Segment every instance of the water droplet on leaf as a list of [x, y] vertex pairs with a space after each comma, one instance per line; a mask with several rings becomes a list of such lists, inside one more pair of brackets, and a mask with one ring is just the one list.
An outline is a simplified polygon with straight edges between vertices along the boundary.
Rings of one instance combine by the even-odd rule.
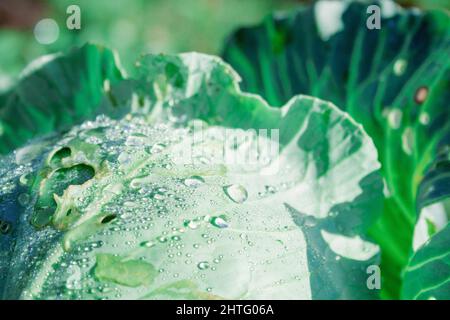
[[402, 148], [405, 153], [409, 155], [411, 155], [413, 152], [414, 136], [414, 132], [412, 128], [411, 127], [407, 127], [404, 131], [402, 135]]
[[423, 86], [417, 89], [415, 94], [414, 99], [417, 104], [422, 104], [426, 99], [428, 95], [428, 88]]
[[155, 243], [151, 241], [143, 241], [145, 242], [141, 242], [140, 245], [142, 247], [150, 248], [156, 245], [155, 244]]
[[197, 267], [201, 270], [205, 270], [209, 268], [209, 263], [206, 261], [202, 261], [198, 263]]
[[246, 189], [242, 186], [241, 185], [233, 184], [234, 185], [225, 186], [223, 189], [225, 193], [233, 202], [238, 203], [242, 203], [246, 201], [248, 197], [248, 193]]
[[420, 123], [424, 125], [428, 125], [430, 121], [430, 117], [428, 113], [424, 112], [422, 112], [419, 117], [419, 119]]
[[393, 108], [395, 109], [390, 110], [388, 114], [388, 122], [390, 126], [392, 129], [396, 129], [400, 128], [402, 118], [403, 114], [401, 110], [397, 108]]
[[406, 70], [408, 62], [404, 59], [398, 59], [395, 63], [393, 68], [394, 70], [395, 75], [399, 76], [403, 75]]
[[194, 187], [195, 188], [199, 186], [204, 183], [204, 179], [202, 177], [198, 176], [193, 176], [189, 178], [186, 178], [183, 182], [186, 186], [190, 187]]
[[163, 236], [161, 236], [157, 238], [158, 241], [162, 243], [163, 243], [167, 242], [167, 238]]
[[227, 222], [224, 218], [220, 217], [212, 217], [210, 221], [212, 225], [218, 228], [227, 228], [229, 226]]

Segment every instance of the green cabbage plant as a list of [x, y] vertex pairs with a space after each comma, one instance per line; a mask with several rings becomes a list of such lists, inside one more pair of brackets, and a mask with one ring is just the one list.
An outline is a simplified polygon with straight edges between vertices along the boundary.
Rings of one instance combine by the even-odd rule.
[[365, 236], [382, 209], [382, 182], [375, 146], [359, 124], [332, 104], [309, 96], [295, 96], [281, 108], [271, 107], [259, 96], [242, 92], [239, 87], [239, 78], [233, 69], [216, 57], [193, 53], [173, 56], [161, 55], [144, 56], [138, 63], [137, 77], [125, 79], [111, 51], [92, 45], [87, 45], [32, 68], [2, 99], [2, 151], [16, 150], [3, 157], [0, 169], [1, 185], [0, 220], [9, 227], [1, 234], [0, 287], [3, 299], [273, 299], [308, 299], [312, 298], [357, 299], [377, 298], [379, 291], [367, 283], [368, 269], [379, 264], [379, 248]]
[[[262, 95], [272, 105], [281, 106], [295, 94], [308, 94], [331, 102], [348, 113], [361, 124], [373, 140], [378, 151], [384, 183], [384, 207], [382, 216], [369, 231], [369, 235], [381, 246], [382, 296], [386, 298], [450, 298], [450, 243], [442, 241], [449, 238], [450, 154], [450, 18], [448, 12], [440, 11], [422, 12], [416, 9], [402, 9], [390, 0], [376, 1], [318, 1], [313, 6], [290, 13], [269, 16], [261, 25], [240, 29], [230, 37], [223, 54], [225, 60], [231, 64], [243, 78], [242, 89]], [[367, 27], [369, 5], [377, 5], [381, 10], [381, 29], [371, 29]]]
[[145, 55], [136, 64], [136, 69], [126, 74], [113, 50], [90, 44], [32, 62], [23, 72], [18, 82], [0, 97], [0, 288], [0, 299], [377, 299], [382, 298], [447, 299], [450, 291], [449, 225], [445, 206], [450, 190], [449, 52], [450, 48], [449, 16], [445, 13], [401, 10], [389, 1], [377, 2], [384, 9], [381, 30], [365, 29], [367, 3], [322, 1], [291, 14], [271, 16], [260, 26], [241, 29], [231, 36], [224, 51], [224, 59], [198, 53]]

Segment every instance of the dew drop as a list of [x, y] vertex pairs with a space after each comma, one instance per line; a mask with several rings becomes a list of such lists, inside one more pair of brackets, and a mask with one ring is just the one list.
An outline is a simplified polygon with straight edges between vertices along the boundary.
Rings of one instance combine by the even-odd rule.
[[393, 68], [395, 75], [399, 76], [403, 75], [406, 70], [408, 62], [404, 59], [398, 59], [395, 63]]
[[167, 242], [167, 238], [163, 236], [159, 236], [157, 239], [160, 243], [164, 243]]
[[199, 186], [205, 182], [203, 178], [199, 176], [192, 176], [192, 177], [184, 179], [185, 180], [183, 182], [186, 186], [195, 188]]
[[411, 127], [407, 127], [403, 133], [402, 136], [402, 148], [405, 153], [409, 155], [411, 155], [413, 152], [414, 136], [414, 132], [412, 128]]
[[19, 179], [19, 183], [24, 186], [28, 186], [30, 185], [32, 181], [32, 177], [30, 173], [26, 173], [22, 175], [21, 175]]
[[402, 117], [403, 115], [401, 110], [397, 108], [395, 108], [388, 112], [388, 122], [390, 126], [392, 129], [396, 129], [400, 128]]
[[422, 104], [426, 99], [428, 95], [428, 88], [424, 86], [417, 88], [414, 98], [414, 99], [417, 104]]
[[202, 261], [198, 263], [197, 266], [200, 270], [205, 270], [209, 268], [209, 263], [206, 261]]
[[227, 228], [229, 226], [227, 222], [224, 218], [220, 217], [212, 217], [210, 220], [211, 224], [216, 227], [219, 228]]
[[419, 117], [419, 120], [422, 125], [428, 125], [430, 121], [430, 117], [428, 113], [424, 112], [422, 112]]
[[199, 224], [192, 220], [188, 220], [190, 221], [186, 221], [184, 224], [186, 228], [187, 227], [193, 230], [198, 228], [199, 226]]
[[142, 187], [142, 183], [141, 179], [133, 179], [130, 183], [130, 187], [133, 189], [137, 189]]
[[248, 197], [248, 193], [246, 189], [243, 186], [234, 184], [233, 185], [225, 186], [223, 189], [225, 193], [233, 202], [238, 203], [242, 203], [246, 201]]
[[265, 188], [265, 192], [268, 194], [274, 194], [276, 192], [276, 188], [275, 187], [266, 185]]
[[156, 245], [155, 244], [155, 243], [151, 241], [144, 241], [140, 243], [140, 245], [141, 247], [150, 248]]

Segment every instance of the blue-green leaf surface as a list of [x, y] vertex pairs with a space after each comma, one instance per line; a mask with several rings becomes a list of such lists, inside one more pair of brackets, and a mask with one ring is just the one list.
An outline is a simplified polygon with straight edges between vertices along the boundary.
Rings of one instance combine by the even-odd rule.
[[[370, 233], [382, 247], [383, 292], [385, 297], [399, 298], [402, 280], [400, 276], [412, 253], [413, 234], [419, 212], [425, 207], [442, 201], [450, 196], [450, 84], [450, 19], [448, 13], [439, 11], [421, 12], [417, 9], [407, 10], [398, 7], [390, 1], [319, 1], [312, 6], [287, 14], [277, 14], [266, 19], [260, 26], [239, 29], [230, 38], [223, 53], [224, 59], [232, 65], [243, 78], [243, 89], [260, 94], [273, 105], [281, 105], [295, 94], [307, 94], [328, 100], [347, 112], [362, 124], [377, 146], [385, 182], [385, 207], [383, 216]], [[366, 23], [369, 16], [367, 10], [369, 5], [378, 5], [381, 9], [381, 29], [368, 29]]]

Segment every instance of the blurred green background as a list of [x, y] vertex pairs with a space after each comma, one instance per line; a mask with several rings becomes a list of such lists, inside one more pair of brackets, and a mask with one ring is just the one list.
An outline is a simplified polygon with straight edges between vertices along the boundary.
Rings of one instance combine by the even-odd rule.
[[[134, 61], [143, 53], [151, 52], [156, 53], [164, 52], [169, 53], [195, 51], [218, 54], [227, 35], [239, 26], [254, 24], [273, 11], [286, 10], [311, 1], [297, 0], [113, 0], [0, 0], [0, 91], [11, 83], [27, 63], [41, 55], [61, 50], [90, 41], [100, 43], [117, 50], [126, 69], [130, 70]], [[55, 19], [59, 26], [59, 35], [56, 41], [50, 44], [40, 44], [33, 33], [37, 22], [45, 18]], [[81, 30], [67, 30], [66, 23], [68, 5], [77, 4], [81, 9]], [[401, 5], [416, 6], [424, 8], [443, 7], [450, 8], [450, 0], [402, 0]]]

